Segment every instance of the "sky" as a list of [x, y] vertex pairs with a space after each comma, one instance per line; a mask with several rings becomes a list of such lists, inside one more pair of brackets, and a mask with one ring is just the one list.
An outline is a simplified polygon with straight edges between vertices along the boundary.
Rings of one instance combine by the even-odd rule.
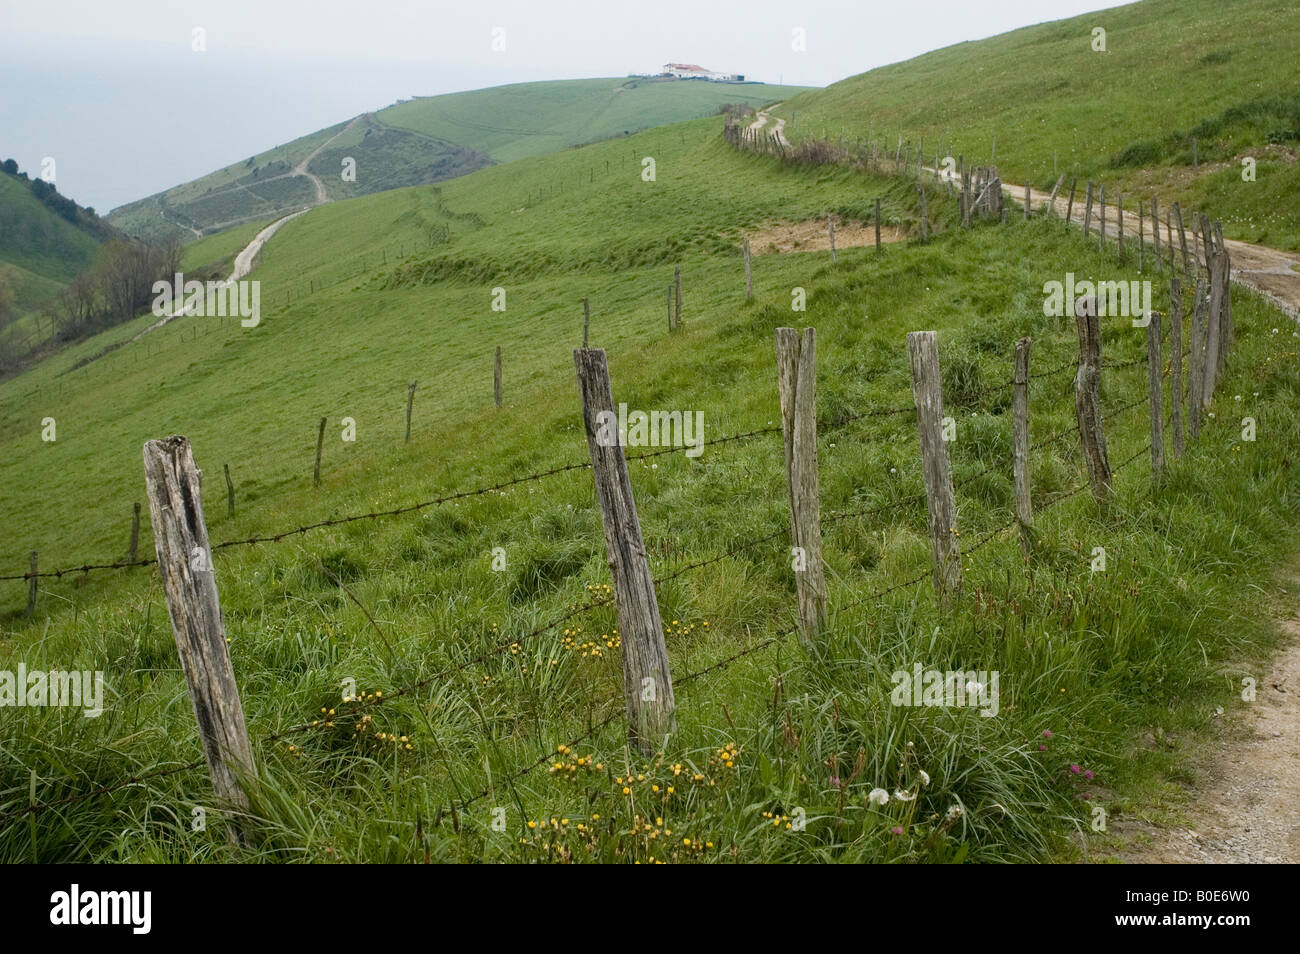
[[[32, 176], [52, 157], [58, 191], [102, 213], [398, 99], [526, 81], [615, 76], [656, 71], [666, 62], [686, 62], [767, 82], [819, 86], [936, 48], [1116, 5], [1104, 0], [569, 0], [47, 0], [0, 0], [0, 158], [13, 158]], [[794, 30], [803, 30], [805, 50], [794, 50]]]

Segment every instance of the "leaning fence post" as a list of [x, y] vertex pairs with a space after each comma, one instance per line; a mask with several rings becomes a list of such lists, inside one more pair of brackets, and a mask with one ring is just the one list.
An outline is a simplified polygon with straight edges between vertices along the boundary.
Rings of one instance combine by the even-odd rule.
[[775, 334], [779, 393], [783, 429], [788, 496], [791, 510], [793, 552], [801, 641], [810, 648], [827, 621], [827, 594], [822, 556], [817, 458], [815, 328], [805, 328], [801, 336], [794, 328], [777, 328]]
[[1191, 328], [1191, 350], [1189, 376], [1188, 422], [1190, 435], [1192, 439], [1198, 438], [1202, 413], [1202, 398], [1204, 390], [1204, 369], [1205, 321], [1208, 298], [1205, 292], [1203, 281], [1199, 276], [1195, 283], [1193, 314]]
[[498, 407], [502, 406], [503, 398], [502, 350], [499, 345], [495, 347], [494, 360], [494, 395], [495, 405]]
[[746, 237], [743, 248], [745, 277], [745, 296], [747, 301], [752, 300], [753, 293], [750, 241]]
[[174, 638], [188, 687], [213, 787], [222, 806], [240, 812], [250, 806], [243, 782], [255, 778], [255, 768], [225, 634], [201, 500], [200, 479], [187, 438], [176, 436], [163, 440], [150, 440], [143, 447], [144, 469], [158, 565], [172, 623]]
[[1072, 177], [1071, 182], [1070, 194], [1067, 206], [1067, 213], [1065, 219], [1065, 223], [1068, 229], [1071, 220], [1077, 182], [1077, 177]]
[[[411, 431], [411, 427], [413, 400], [417, 387], [418, 382], [412, 381], [408, 387], [408, 398], [406, 408], [406, 415], [405, 442], [409, 443]], [[322, 429], [324, 425], [324, 421], [322, 421]]]
[[1158, 482], [1163, 471], [1164, 459], [1162, 381], [1163, 364], [1161, 342], [1161, 314], [1152, 310], [1149, 314], [1149, 322], [1147, 326], [1149, 381], [1151, 424], [1151, 453], [1153, 478]]
[[1014, 476], [1017, 518], [1019, 525], [1021, 547], [1026, 559], [1031, 555], [1033, 518], [1029, 458], [1030, 451], [1029, 430], [1029, 363], [1031, 339], [1025, 336], [1016, 343], [1013, 389]]
[[1182, 323], [1183, 309], [1181, 284], [1176, 273], [1171, 278], [1170, 340], [1171, 366], [1171, 419], [1173, 451], [1175, 458], [1181, 458], [1184, 453], [1184, 442], [1182, 412]]
[[912, 373], [913, 392], [918, 414], [918, 422], [935, 570], [934, 581], [945, 603], [947, 596], [960, 590], [962, 581], [961, 556], [957, 541], [956, 510], [948, 449], [944, 436], [943, 408], [936, 333], [932, 331], [908, 332], [907, 340]]
[[28, 597], [26, 611], [27, 618], [32, 618], [35, 612], [38, 588], [38, 551], [30, 551], [30, 570], [28, 576]]
[[138, 547], [140, 524], [141, 504], [136, 501], [133, 505], [132, 525], [128, 553], [128, 562], [133, 563], [137, 562], [138, 558]]
[[579, 349], [574, 354], [595, 487], [602, 518], [608, 560], [613, 577], [621, 643], [629, 739], [641, 752], [650, 753], [675, 727], [674, 698], [662, 622], [646, 554], [619, 431], [604, 349]]
[[1093, 495], [1104, 511], [1109, 507], [1112, 475], [1108, 459], [1102, 421], [1100, 397], [1101, 357], [1100, 328], [1097, 303], [1094, 296], [1085, 296], [1076, 301], [1075, 310], [1079, 347], [1078, 367], [1075, 380], [1075, 402], [1081, 445], [1089, 474]]
[[[313, 479], [314, 486], [318, 486], [320, 482], [320, 473], [324, 436], [327, 418], [322, 416], [319, 424], [318, 439], [316, 451]], [[409, 424], [408, 426], [408, 440], [409, 438]]]

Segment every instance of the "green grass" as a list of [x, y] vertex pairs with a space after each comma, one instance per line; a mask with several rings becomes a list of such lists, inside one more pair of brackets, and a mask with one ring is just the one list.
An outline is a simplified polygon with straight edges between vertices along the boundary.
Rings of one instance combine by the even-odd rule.
[[[987, 164], [993, 157], [1004, 180], [1049, 189], [1059, 173], [1102, 182], [1131, 196], [1158, 193], [1166, 209], [1173, 200], [1222, 218], [1226, 236], [1292, 250], [1300, 249], [1300, 212], [1292, 198], [1300, 186], [1300, 85], [1293, 67], [1293, 53], [1300, 41], [1300, 22], [1286, 0], [1143, 0], [1137, 3], [1022, 29], [983, 40], [959, 44], [856, 76], [788, 100], [776, 113], [790, 119], [786, 134], [795, 141], [810, 137], [880, 139], [892, 155], [901, 132], [914, 151], [922, 139], [929, 163], [942, 145], [971, 164]], [[1258, 159], [1256, 182], [1243, 182], [1240, 159], [1246, 155]], [[1106, 52], [1092, 50], [1092, 28], [1106, 29]], [[1192, 139], [1196, 137], [1200, 168], [1192, 169]]]
[[[630, 466], [644, 534], [657, 577], [769, 534], [773, 539], [662, 584], [659, 597], [677, 689], [679, 731], [652, 761], [626, 754], [618, 719], [568, 756], [556, 749], [622, 705], [612, 606], [589, 611], [558, 627], [451, 675], [437, 674], [587, 602], [610, 577], [589, 474], [582, 470], [398, 516], [217, 552], [216, 571], [233, 662], [262, 773], [249, 849], [227, 844], [217, 824], [192, 832], [191, 808], [211, 804], [202, 771], [163, 778], [0, 828], [0, 857], [12, 861], [290, 861], [551, 860], [566, 846], [573, 860], [1014, 861], [1069, 856], [1088, 835], [1094, 799], [1114, 815], [1137, 809], [1153, 781], [1185, 774], [1178, 746], [1134, 760], [1131, 741], [1149, 727], [1175, 738], [1202, 730], [1239, 680], [1226, 666], [1258, 658], [1271, 646], [1271, 571], [1287, 557], [1298, 513], [1287, 462], [1300, 450], [1295, 339], [1275, 311], [1247, 294], [1233, 296], [1239, 341], [1207, 431], [1155, 490], [1143, 455], [1116, 477], [1117, 502], [1106, 520], [1083, 493], [1038, 515], [1039, 553], [1027, 569], [1008, 533], [970, 554], [964, 594], [944, 613], [927, 582], [848, 609], [875, 589], [912, 578], [929, 564], [925, 509], [914, 503], [870, 518], [830, 518], [918, 493], [922, 484], [912, 415], [850, 421], [853, 412], [911, 402], [905, 332], [938, 330], [949, 412], [958, 420], [952, 460], [959, 485], [959, 528], [966, 547], [1012, 519], [1008, 393], [1011, 341], [1032, 334], [1035, 372], [1061, 365], [1075, 354], [1074, 329], [1042, 315], [1042, 284], [1066, 272], [1116, 279], [1137, 277], [1053, 220], [954, 230], [952, 202], [930, 195], [937, 238], [871, 250], [755, 256], [755, 302], [744, 303], [739, 233], [764, 221], [863, 215], [881, 194], [891, 223], [915, 227], [915, 190], [845, 168], [794, 168], [729, 150], [714, 118], [484, 170], [458, 180], [325, 205], [292, 222], [269, 244], [253, 277], [263, 281], [262, 325], [188, 319], [65, 375], [112, 338], [100, 336], [0, 387], [0, 517], [9, 542], [0, 572], [22, 572], [30, 548], [50, 567], [123, 555], [132, 500], [141, 499], [140, 443], [174, 432], [188, 435], [206, 477], [208, 529], [218, 542], [411, 502], [586, 458], [570, 354], [580, 339], [581, 297], [592, 300], [592, 344], [608, 349], [615, 397], [635, 408], [703, 409], [708, 438], [778, 423], [772, 336], [781, 324], [818, 328], [819, 468], [833, 621], [818, 654], [804, 655], [792, 637], [691, 682], [682, 679], [790, 627], [794, 603], [780, 439], [770, 435]], [[0, 809], [44, 802], [200, 754], [162, 596], [147, 569], [43, 581], [36, 622], [23, 621], [24, 585], [0, 588], [0, 668], [105, 669], [111, 702], [100, 720], [61, 710], [10, 709], [0, 732]], [[890, 706], [890, 674], [914, 665], [1001, 671], [1001, 714]], [[375, 730], [410, 738], [412, 750], [337, 726], [265, 745], [259, 739], [336, 707], [345, 679], [367, 693], [431, 683], [372, 712]], [[1082, 479], [1077, 448], [1067, 439], [1034, 454], [1034, 494], [1041, 505]], [[1071, 427], [1068, 373], [1033, 383], [1033, 439]], [[1107, 421], [1113, 462], [1142, 451], [1149, 427], [1141, 407]], [[1146, 393], [1144, 366], [1108, 370], [1102, 400], [1113, 409]], [[1143, 356], [1146, 335], [1117, 319], [1104, 328], [1108, 362]], [[684, 271], [685, 328], [667, 332], [664, 295], [676, 264]], [[869, 789], [915, 786], [920, 768], [931, 777], [915, 801], [868, 809]], [[571, 765], [591, 754], [602, 768], [508, 777], [543, 756]], [[322, 487], [310, 486], [316, 423], [329, 417]], [[491, 404], [491, 359], [496, 344], [505, 352], [506, 407]], [[419, 379], [412, 442], [401, 442], [406, 384]], [[231, 463], [238, 513], [225, 516], [220, 473]], [[570, 833], [542, 838], [526, 822], [565, 817]], [[809, 821], [803, 833], [772, 824], [798, 807]], [[492, 787], [453, 823], [446, 806]], [[1239, 417], [1260, 421], [1259, 441], [1239, 441]], [[40, 443], [40, 417], [57, 417], [59, 441]], [[633, 833], [636, 817], [664, 820], [663, 834]], [[1097, 773], [1083, 789], [1070, 780], [1072, 762]], [[341, 417], [357, 420], [357, 443], [339, 440]], [[1106, 573], [1088, 572], [1096, 546], [1110, 555]], [[808, 290], [808, 312], [791, 312], [792, 288]], [[656, 158], [657, 181], [641, 181], [643, 156]], [[496, 286], [507, 288], [507, 311], [490, 310]], [[492, 572], [492, 548], [506, 549], [506, 571]]]
[[[655, 82], [609, 78], [525, 83], [414, 99], [359, 117], [353, 126], [341, 123], [231, 165], [193, 181], [115, 209], [108, 218], [133, 236], [156, 237], [174, 232], [190, 242], [196, 232], [220, 231], [242, 222], [272, 218], [311, 203], [315, 193], [306, 177], [277, 179], [324, 145], [307, 168], [321, 178], [331, 199], [351, 198], [386, 190], [456, 178], [488, 164], [541, 155], [658, 126], [713, 114], [724, 102], [761, 106], [801, 91], [803, 87], [719, 84], [690, 81]], [[356, 161], [356, 181], [343, 181], [341, 171], [344, 157]]]

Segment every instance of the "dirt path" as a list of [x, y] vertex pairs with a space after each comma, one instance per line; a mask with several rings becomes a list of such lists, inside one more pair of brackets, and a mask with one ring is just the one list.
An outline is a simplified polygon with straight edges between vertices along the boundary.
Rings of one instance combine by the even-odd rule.
[[1256, 700], [1223, 714], [1224, 732], [1207, 764], [1197, 767], [1199, 782], [1190, 789], [1185, 822], [1162, 828], [1142, 820], [1124, 821], [1111, 830], [1130, 844], [1116, 853], [1119, 859], [1129, 863], [1300, 863], [1300, 619], [1292, 617], [1280, 623], [1290, 642], [1268, 665], [1267, 674], [1257, 679]]
[[[1233, 280], [1258, 292], [1271, 300], [1293, 318], [1300, 321], [1300, 270], [1300, 253], [1290, 253], [1227, 238], [1225, 244], [1230, 254]], [[1139, 216], [1128, 209], [1127, 204], [1123, 218], [1125, 242], [1137, 242]], [[1190, 253], [1204, 267], [1203, 247], [1198, 236], [1194, 241], [1193, 222], [1184, 221]], [[1115, 206], [1108, 203], [1106, 230], [1108, 242], [1117, 239], [1119, 230]], [[1085, 200], [1081, 194], [1076, 194], [1071, 221], [1082, 225]], [[1003, 192], [1017, 201], [1024, 201], [1024, 186], [1003, 182]], [[1045, 209], [1051, 194], [1031, 189], [1031, 206]], [[1058, 195], [1054, 204], [1055, 211], [1063, 218], [1069, 205], [1068, 188], [1063, 185], [1064, 196]], [[1162, 227], [1160, 236], [1162, 255], [1167, 257], [1168, 232]], [[1098, 225], [1099, 207], [1094, 203], [1092, 226]], [[1144, 234], [1150, 239], [1152, 222], [1147, 216]], [[1176, 229], [1173, 236], [1177, 255], [1182, 255]], [[1129, 197], [1129, 204], [1136, 203], [1136, 198]]]
[[[768, 111], [782, 104], [777, 103], [767, 109], [757, 111], [755, 122], [744, 128], [742, 132], [743, 139], [748, 142], [757, 142], [761, 132], [766, 126], [769, 119]], [[785, 119], [778, 117], [773, 124], [773, 129], [768, 135], [780, 145], [786, 148], [790, 145], [784, 134]]]

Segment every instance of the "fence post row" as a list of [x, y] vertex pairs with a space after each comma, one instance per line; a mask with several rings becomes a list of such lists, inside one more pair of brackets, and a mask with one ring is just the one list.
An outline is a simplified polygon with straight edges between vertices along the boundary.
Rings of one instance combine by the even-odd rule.
[[1079, 346], [1078, 368], [1075, 380], [1075, 402], [1081, 444], [1094, 497], [1104, 511], [1109, 507], [1112, 474], [1108, 459], [1102, 421], [1100, 395], [1101, 361], [1100, 327], [1095, 296], [1082, 296], [1075, 303], [1075, 312]]
[[601, 349], [578, 349], [574, 355], [594, 481], [614, 586], [622, 653], [629, 740], [639, 751], [649, 754], [675, 727], [675, 704], [662, 623], [618, 427], [605, 351]]
[[776, 328], [775, 336], [779, 392], [788, 490], [792, 528], [793, 564], [795, 570], [800, 633], [804, 645], [810, 647], [827, 622], [827, 596], [821, 543], [816, 414], [816, 361], [815, 328], [805, 328], [801, 337], [796, 328]]
[[948, 451], [943, 432], [943, 407], [936, 333], [932, 331], [908, 332], [907, 339], [922, 456], [932, 545], [935, 567], [934, 582], [945, 607], [950, 595], [959, 591], [962, 583], [961, 557], [957, 539], [955, 499]]
[[172, 623], [175, 642], [187, 683], [213, 788], [222, 807], [244, 812], [250, 807], [245, 786], [257, 777], [225, 634], [201, 500], [200, 479], [187, 438], [176, 436], [163, 440], [150, 440], [143, 447], [143, 463], [158, 565]]

